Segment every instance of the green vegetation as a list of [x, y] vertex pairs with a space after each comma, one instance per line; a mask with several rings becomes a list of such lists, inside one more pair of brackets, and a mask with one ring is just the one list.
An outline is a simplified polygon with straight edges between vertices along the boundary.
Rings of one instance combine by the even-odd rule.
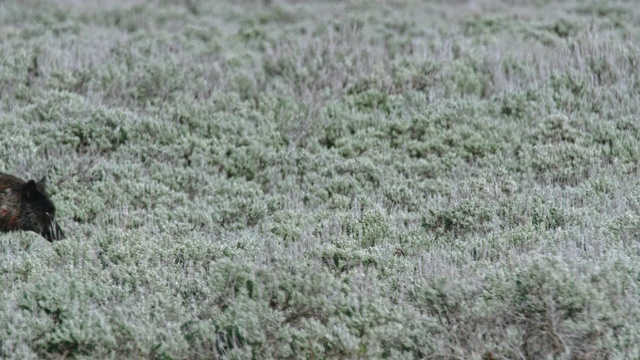
[[421, 1], [417, 0], [335, 1], [222, 1], [178, 0], [132, 1], [8, 0], [0, 3], [0, 170], [27, 179], [49, 174], [49, 188], [68, 239], [51, 244], [33, 233], [0, 234], [0, 358], [299, 359], [543, 359], [640, 358], [640, 59], [640, 7], [630, 1]]

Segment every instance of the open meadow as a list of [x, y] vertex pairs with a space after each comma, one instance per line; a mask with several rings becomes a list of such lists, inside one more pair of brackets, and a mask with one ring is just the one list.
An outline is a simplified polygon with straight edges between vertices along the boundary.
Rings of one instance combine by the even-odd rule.
[[32, 232], [0, 233], [0, 359], [640, 359], [640, 6], [633, 1], [460, 0], [454, 1], [384, 0], [323, 1], [299, 0], [86, 0], [8, 0], [0, 2], [0, 170], [29, 180], [48, 175], [48, 188], [67, 239], [51, 243]]

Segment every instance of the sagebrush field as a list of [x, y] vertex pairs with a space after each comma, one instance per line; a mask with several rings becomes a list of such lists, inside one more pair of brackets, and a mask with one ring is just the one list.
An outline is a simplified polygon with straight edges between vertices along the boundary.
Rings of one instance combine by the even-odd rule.
[[464, 1], [377, 0], [332, 1], [74, 0], [8, 0], [0, 3], [0, 171], [29, 179], [49, 175], [48, 187], [67, 239], [52, 243], [31, 232], [0, 233], [0, 358], [93, 359], [625, 359], [640, 358], [640, 6], [633, 1], [468, 0]]

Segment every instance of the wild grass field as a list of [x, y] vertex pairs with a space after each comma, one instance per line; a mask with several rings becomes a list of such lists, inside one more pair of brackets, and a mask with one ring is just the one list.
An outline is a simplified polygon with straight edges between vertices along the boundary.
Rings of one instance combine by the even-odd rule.
[[0, 2], [0, 170], [26, 179], [49, 175], [49, 189], [67, 239], [52, 244], [32, 232], [0, 234], [0, 359], [91, 359], [625, 359], [640, 358], [640, 7], [632, 1], [471, 0], [467, 1], [369, 0], [340, 1], [68, 0], [8, 0]]

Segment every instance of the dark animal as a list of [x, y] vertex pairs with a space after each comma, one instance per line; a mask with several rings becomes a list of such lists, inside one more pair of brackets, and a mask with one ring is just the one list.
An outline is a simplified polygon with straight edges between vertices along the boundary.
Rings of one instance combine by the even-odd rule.
[[49, 241], [59, 240], [64, 239], [65, 235], [55, 219], [55, 207], [48, 195], [45, 189], [46, 183], [46, 177], [44, 177], [38, 182], [31, 180], [26, 182], [8, 174], [0, 173], [0, 232], [19, 231], [32, 231], [39, 234]]

